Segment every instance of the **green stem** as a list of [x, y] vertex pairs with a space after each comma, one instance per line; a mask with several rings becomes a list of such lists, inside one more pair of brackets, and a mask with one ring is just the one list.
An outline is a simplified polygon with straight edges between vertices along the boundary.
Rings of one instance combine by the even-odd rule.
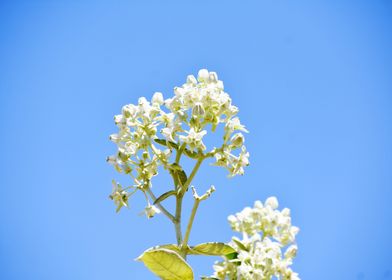
[[200, 199], [195, 199], [191, 214], [187, 227], [187, 228], [183, 242], [181, 246], [181, 251], [185, 251], [186, 253], [189, 238], [193, 223], [198, 207], [200, 203]]
[[186, 143], [183, 143], [180, 147], [176, 154], [176, 156], [175, 163], [178, 164], [179, 164], [180, 159], [183, 152], [186, 146]]
[[204, 155], [200, 154], [202, 155], [198, 158], [198, 160], [193, 169], [190, 175], [185, 183], [183, 187], [184, 191], [184, 193], [180, 195], [184, 195], [186, 190], [187, 190], [196, 174], [197, 173], [200, 166], [205, 158]]
[[[176, 198], [176, 203], [175, 218], [174, 223], [176, 235], [177, 243], [179, 245], [181, 245], [182, 241], [181, 221], [182, 203], [182, 197], [180, 197], [177, 193]], [[176, 154], [175, 163], [179, 164], [182, 153], [186, 146], [186, 143], [183, 143], [180, 147]], [[172, 175], [176, 191], [178, 188], [178, 180], [175, 174], [170, 174]]]
[[182, 243], [182, 239], [181, 222], [182, 202], [182, 198], [179, 198], [177, 195], [176, 200], [176, 209], [175, 220], [174, 224], [176, 233], [177, 245], [179, 245], [179, 247]]

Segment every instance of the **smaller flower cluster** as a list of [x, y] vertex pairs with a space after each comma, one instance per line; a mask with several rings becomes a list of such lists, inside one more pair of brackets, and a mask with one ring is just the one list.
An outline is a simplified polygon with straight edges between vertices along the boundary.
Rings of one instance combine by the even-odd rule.
[[[216, 160], [215, 165], [226, 168], [229, 172], [230, 177], [244, 174], [244, 167], [249, 165], [249, 155], [244, 145], [245, 139], [242, 133], [237, 131], [248, 132], [237, 116], [239, 109], [233, 105], [230, 96], [224, 90], [223, 82], [220, 80], [215, 72], [210, 72], [205, 69], [201, 69], [198, 73], [197, 79], [192, 75], [188, 76], [186, 82], [180, 87], [174, 89], [175, 96], [165, 100], [165, 106], [177, 117], [170, 120], [162, 131], [168, 141], [175, 141], [177, 132], [183, 132], [186, 134], [178, 135], [180, 142], [187, 143], [191, 150], [206, 150], [206, 146], [203, 142], [203, 138], [207, 133], [206, 128], [210, 127], [213, 133], [219, 124], [223, 124], [224, 128], [223, 143], [221, 147], [213, 149], [209, 154], [213, 155]], [[189, 130], [183, 129], [180, 124], [190, 126]], [[235, 150], [240, 150], [240, 154], [236, 155]]]
[[299, 230], [297, 227], [291, 225], [290, 210], [286, 208], [281, 211], [277, 210], [278, 206], [278, 200], [274, 197], [270, 197], [265, 201], [264, 205], [260, 201], [256, 201], [253, 208], [248, 207], [236, 214], [228, 217], [229, 222], [233, 230], [243, 234], [242, 241], [234, 236], [230, 244], [238, 252], [232, 257], [227, 256], [225, 260], [214, 265], [215, 274], [212, 276], [218, 279], [231, 279], [246, 280], [250, 279], [261, 280], [269, 280], [273, 277], [284, 280], [300, 280], [298, 274], [292, 271], [290, 267], [297, 252], [297, 247], [295, 243], [295, 237]]

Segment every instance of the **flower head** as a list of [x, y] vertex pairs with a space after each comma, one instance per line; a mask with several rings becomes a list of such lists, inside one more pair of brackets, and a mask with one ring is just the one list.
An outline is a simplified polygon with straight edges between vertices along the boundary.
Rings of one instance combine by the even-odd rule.
[[298, 228], [291, 225], [290, 211], [286, 208], [281, 211], [277, 210], [278, 202], [275, 197], [270, 197], [263, 203], [256, 201], [253, 208], [247, 207], [237, 214], [228, 216], [229, 223], [234, 231], [242, 233], [242, 240], [234, 236], [229, 244], [236, 249], [237, 253], [235, 257], [230, 259], [228, 258], [221, 262], [216, 263], [213, 267], [215, 271], [213, 277], [220, 279], [235, 279], [244, 280], [253, 279], [268, 280], [275, 279], [295, 280], [299, 280], [298, 274], [292, 271], [290, 267], [297, 252], [297, 246], [295, 243], [295, 235], [299, 232]]
[[[226, 168], [229, 172], [229, 176], [242, 175], [245, 167], [249, 164], [249, 155], [244, 145], [245, 140], [244, 135], [239, 131], [248, 132], [237, 116], [238, 108], [232, 104], [231, 98], [224, 90], [223, 82], [218, 79], [218, 75], [205, 69], [201, 69], [196, 78], [192, 75], [188, 76], [184, 84], [174, 88], [174, 95], [166, 99], [161, 92], [155, 92], [150, 100], [144, 97], [140, 97], [136, 104], [129, 104], [122, 107], [121, 114], [116, 115], [114, 119], [119, 131], [110, 136], [110, 140], [117, 145], [117, 152], [108, 158], [108, 162], [114, 166], [116, 171], [130, 175], [134, 181], [134, 187], [143, 191], [152, 187], [152, 180], [158, 173], [159, 166], [170, 169], [172, 150], [178, 150], [182, 147], [185, 155], [192, 157], [203, 154], [207, 157], [211, 157], [216, 159], [215, 165]], [[208, 148], [204, 139], [208, 133], [214, 133], [220, 124], [224, 131], [223, 140], [221, 146]]]

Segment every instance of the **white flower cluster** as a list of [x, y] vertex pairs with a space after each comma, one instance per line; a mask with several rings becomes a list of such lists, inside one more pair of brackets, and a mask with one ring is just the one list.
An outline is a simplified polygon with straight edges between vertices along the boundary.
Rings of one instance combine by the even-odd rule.
[[[132, 176], [135, 185], [130, 188], [138, 189], [144, 192], [151, 187], [151, 179], [158, 174], [158, 166], [162, 166], [170, 171], [171, 165], [170, 161], [173, 150], [182, 150], [186, 156], [196, 159], [200, 156], [216, 158], [215, 165], [224, 167], [228, 170], [230, 176], [240, 175], [244, 174], [244, 167], [249, 164], [249, 155], [244, 145], [244, 135], [238, 131], [248, 132], [235, 115], [239, 112], [237, 107], [232, 105], [230, 96], [224, 92], [223, 83], [218, 78], [216, 73], [203, 69], [199, 71], [197, 80], [192, 74], [188, 76], [185, 84], [174, 89], [174, 96], [165, 100], [161, 92], [156, 92], [150, 101], [143, 97], [139, 98], [137, 105], [131, 104], [123, 106], [121, 114], [115, 116], [115, 124], [119, 127], [119, 132], [110, 136], [110, 140], [117, 144], [118, 150], [115, 155], [108, 157], [108, 162], [112, 164], [116, 170]], [[203, 140], [208, 130], [215, 131], [219, 124], [224, 124], [223, 142], [221, 147], [215, 147], [208, 152]], [[157, 143], [165, 147], [160, 149]]]
[[290, 210], [286, 208], [281, 211], [277, 210], [278, 206], [278, 200], [274, 197], [270, 197], [265, 201], [264, 206], [260, 201], [256, 201], [253, 208], [247, 207], [242, 212], [229, 216], [228, 220], [233, 230], [243, 234], [242, 241], [234, 236], [230, 244], [237, 251], [233, 256], [226, 256], [225, 260], [214, 265], [214, 273], [213, 278], [218, 279], [243, 280], [268, 280], [272, 279], [293, 280], [300, 280], [298, 274], [292, 271], [290, 267], [297, 252], [297, 247], [295, 244], [295, 237], [299, 230], [297, 227], [291, 225]]

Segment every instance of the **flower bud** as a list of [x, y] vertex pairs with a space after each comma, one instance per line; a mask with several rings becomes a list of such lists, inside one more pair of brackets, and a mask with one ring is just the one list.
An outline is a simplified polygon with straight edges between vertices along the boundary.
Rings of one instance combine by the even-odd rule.
[[196, 78], [192, 75], [188, 75], [187, 78], [187, 82], [186, 80], [187, 84], [189, 84], [196, 85], [197, 83], [197, 82]]
[[209, 80], [209, 73], [207, 69], [202, 69], [200, 70], [199, 70], [198, 74], [198, 78], [199, 82], [208, 82]]
[[161, 105], [164, 103], [164, 99], [162, 93], [160, 92], [155, 92], [153, 96], [151, 102], [152, 100], [152, 104], [156, 104]]
[[145, 97], [140, 97], [138, 100], [138, 104], [140, 105], [144, 105], [149, 103]]
[[296, 256], [297, 252], [297, 248], [298, 249], [296, 245], [291, 245], [286, 251], [284, 255], [286, 259], [292, 259]]
[[106, 159], [106, 161], [110, 164], [115, 165], [113, 164], [117, 164], [117, 158], [114, 156], [108, 156]]
[[278, 202], [277, 198], [275, 197], [271, 197], [267, 198], [267, 199], [265, 203], [266, 206], [270, 206], [273, 209], [277, 209], [279, 205]]
[[283, 216], [288, 217], [290, 216], [290, 211], [291, 213], [290, 209], [286, 208], [284, 208], [281, 212]]
[[228, 216], [228, 220], [230, 224], [235, 224], [237, 222], [237, 218], [233, 215], [229, 215], [231, 216]]
[[231, 145], [233, 148], [237, 148], [242, 146], [243, 145], [245, 140], [244, 141], [244, 137], [242, 133], [237, 133], [233, 135], [231, 139]]
[[114, 142], [117, 143], [119, 142], [120, 138], [118, 134], [112, 134], [109, 136], [109, 140]]
[[147, 160], [150, 159], [150, 155], [149, 152], [145, 151], [142, 153], [142, 156], [143, 160]]
[[199, 102], [197, 102], [194, 106], [192, 110], [192, 115], [199, 117], [205, 116], [204, 115], [205, 111], [204, 110], [203, 105]]
[[254, 202], [254, 208], [258, 209], [262, 209], [263, 207], [263, 205], [261, 201], [258, 200]]
[[125, 118], [128, 118], [132, 116], [132, 117], [136, 114], [137, 110], [137, 107], [132, 104], [129, 104], [122, 107], [122, 113]]
[[210, 82], [216, 83], [218, 81], [218, 77], [216, 72], [210, 72], [209, 74], [209, 78]]
[[179, 87], [175, 87], [174, 90], [175, 95], [178, 97], [180, 97], [184, 95], [184, 89]]

